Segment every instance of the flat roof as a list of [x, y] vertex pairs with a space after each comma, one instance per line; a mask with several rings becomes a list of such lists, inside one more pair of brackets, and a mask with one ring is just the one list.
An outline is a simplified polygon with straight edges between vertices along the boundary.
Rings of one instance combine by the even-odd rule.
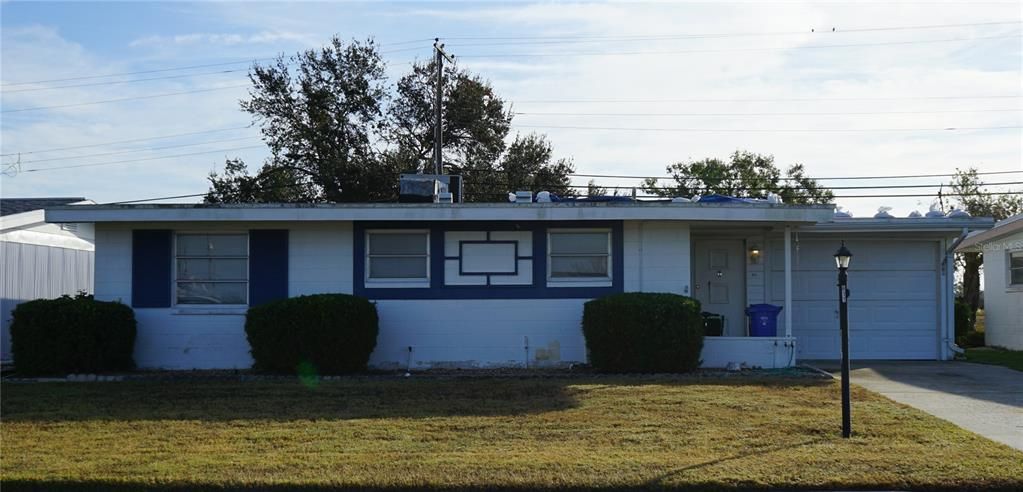
[[817, 232], [852, 232], [893, 231], [952, 232], [992, 228], [994, 221], [989, 218], [835, 218], [833, 205], [797, 205], [762, 203], [639, 202], [563, 202], [522, 204], [506, 203], [466, 203], [462, 204], [398, 203], [283, 204], [279, 203], [239, 204], [128, 204], [59, 206], [46, 209], [46, 221], [59, 223], [150, 222], [219, 222], [416, 221], [588, 221], [611, 220], [674, 220], [698, 222], [739, 223], [762, 225], [793, 225]]
[[555, 202], [522, 204], [506, 203], [422, 204], [414, 203], [269, 204], [129, 204], [61, 206], [46, 209], [46, 222], [170, 222], [247, 221], [409, 221], [486, 220], [542, 221], [569, 220], [577, 221], [598, 220], [676, 220], [699, 221], [749, 221], [803, 224], [815, 223], [832, 217], [833, 205], [793, 205], [762, 203], [638, 202]]

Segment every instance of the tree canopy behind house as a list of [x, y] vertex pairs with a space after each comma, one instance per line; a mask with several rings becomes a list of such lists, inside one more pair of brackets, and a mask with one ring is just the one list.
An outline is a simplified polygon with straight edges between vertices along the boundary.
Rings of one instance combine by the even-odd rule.
[[[278, 58], [267, 65], [254, 64], [248, 76], [253, 85], [246, 100], [241, 101], [241, 109], [251, 115], [271, 153], [254, 174], [241, 159], [228, 159], [222, 173], [211, 173], [205, 202], [356, 202], [391, 201], [397, 197], [398, 175], [403, 172], [432, 172], [434, 100], [436, 66], [431, 62], [416, 62], [393, 86], [388, 80], [378, 47], [372, 40], [344, 42], [336, 36], [325, 47]], [[563, 195], [573, 194], [568, 177], [574, 169], [570, 159], [554, 159], [552, 144], [541, 134], [518, 135], [507, 145], [513, 114], [488, 81], [463, 69], [447, 65], [445, 72], [443, 116], [443, 149], [445, 172], [464, 176], [467, 201], [502, 201], [509, 190], [551, 191]]]
[[766, 198], [770, 192], [779, 195], [785, 203], [800, 204], [816, 204], [831, 203], [835, 197], [832, 191], [820, 185], [818, 181], [806, 176], [803, 164], [794, 164], [783, 173], [775, 164], [773, 156], [745, 151], [736, 151], [726, 160], [711, 158], [678, 162], [667, 166], [666, 170], [672, 180], [666, 184], [655, 178], [647, 178], [642, 185], [644, 191], [662, 197], [690, 197], [696, 195], [718, 194], [738, 197]]

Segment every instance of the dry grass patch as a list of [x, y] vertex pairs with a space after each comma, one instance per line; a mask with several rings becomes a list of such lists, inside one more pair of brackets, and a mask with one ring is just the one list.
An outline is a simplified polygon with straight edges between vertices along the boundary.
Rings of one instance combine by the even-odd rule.
[[802, 488], [931, 488], [938, 489], [1023, 488], [1023, 454], [861, 389], [854, 391], [854, 439], [839, 438], [838, 388], [833, 381], [805, 380], [720, 381], [596, 377], [553, 379], [353, 379], [307, 387], [294, 382], [137, 382], [102, 384], [4, 384], [0, 429], [3, 489], [169, 489], [316, 490], [338, 488], [397, 490], [425, 488], [479, 489]]

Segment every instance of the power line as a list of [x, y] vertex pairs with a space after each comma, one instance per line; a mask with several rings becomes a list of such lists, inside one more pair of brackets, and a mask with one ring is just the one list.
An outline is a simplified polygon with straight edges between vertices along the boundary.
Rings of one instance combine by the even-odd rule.
[[1021, 98], [1023, 95], [964, 95], [922, 96], [906, 95], [908, 96], [856, 97], [820, 97], [816, 98], [794, 97], [760, 98], [675, 98], [653, 99], [526, 99], [513, 101], [517, 104], [585, 103], [655, 103], [678, 102], [705, 103], [732, 102], [746, 103], [751, 102], [806, 102], [829, 101], [880, 101], [903, 100], [949, 100], [972, 99], [1000, 99]]
[[[952, 177], [956, 174], [929, 174], [907, 175], [871, 176], [850, 176], [828, 177], [811, 177], [805, 178], [818, 181], [859, 180], [888, 179], [931, 178], [932, 177]], [[588, 174], [577, 174], [573, 173], [572, 176], [581, 177], [604, 178], [631, 179], [645, 179], [649, 178], [670, 180], [675, 178], [672, 176], [648, 176], [626, 175]], [[977, 175], [1001, 175], [1008, 174], [1023, 173], [1023, 169], [1019, 170], [1007, 171], [978, 172]], [[795, 180], [795, 178], [780, 178], [787, 181]]]
[[0, 156], [26, 155], [40, 153], [45, 153], [96, 147], [125, 143], [130, 143], [151, 140], [163, 139], [212, 133], [216, 133], [244, 129], [251, 128], [252, 125], [206, 130], [166, 135], [148, 137], [83, 145], [65, 147], [22, 152], [17, 152], [0, 154]]
[[937, 132], [952, 131], [980, 131], [1014, 129], [1023, 128], [1019, 125], [978, 127], [913, 128], [880, 128], [858, 129], [827, 129], [817, 128], [795, 129], [733, 129], [725, 128], [719, 129], [697, 128], [665, 128], [643, 127], [601, 127], [558, 125], [514, 125], [520, 128], [610, 131], [657, 132], [719, 133], [850, 133], [873, 132], [928, 132], [933, 131]]
[[49, 90], [108, 85], [117, 85], [121, 84], [174, 79], [195, 77], [199, 76], [223, 74], [242, 72], [247, 72], [249, 68], [235, 69], [195, 73], [173, 75], [138, 79], [122, 80], [84, 83], [80, 84], [66, 85], [9, 90], [1, 89], [4, 94]]
[[[944, 177], [952, 177], [957, 174], [952, 173], [947, 173], [943, 174], [927, 174], [905, 175], [869, 176], [850, 176], [828, 177], [807, 177], [810, 179], [819, 181], [828, 180], [859, 180], [882, 179], [898, 179], [921, 178]], [[674, 176], [651, 176], [629, 175], [592, 174], [574, 173], [570, 173], [571, 176], [581, 177], [602, 178], [633, 179], [645, 179], [649, 178], [660, 179], [674, 179]], [[1017, 170], [977, 172], [976, 175], [1003, 175], [1008, 174], [1023, 173], [1023, 169]], [[794, 180], [794, 178], [780, 178], [783, 180]]]
[[582, 113], [574, 112], [512, 112], [517, 116], [631, 116], [655, 117], [670, 116], [819, 116], [842, 115], [873, 115], [896, 114], [933, 114], [956, 113], [1005, 112], [1023, 112], [1023, 109], [987, 109], [953, 110], [900, 111], [873, 111], [851, 112], [750, 112], [738, 113], [734, 112], [728, 113], [687, 112], [679, 113], [614, 113], [586, 112]]
[[176, 148], [204, 145], [218, 143], [222, 143], [256, 139], [261, 138], [257, 136], [250, 136], [237, 138], [207, 141], [147, 148], [135, 149], [131, 149], [119, 151], [91, 154], [51, 158], [40, 159], [21, 161], [21, 164], [58, 161], [62, 160], [79, 159], [84, 159], [103, 156], [118, 155], [140, 152], [146, 152]]
[[[938, 188], [949, 185], [946, 183], [940, 183], [938, 184], [891, 185], [861, 186], [834, 186], [822, 187], [828, 190], [862, 190], [885, 189], [901, 189], [924, 188]], [[640, 188], [643, 186], [629, 185], [623, 185], [595, 184], [596, 186], [605, 188], [620, 189]], [[984, 186], [1001, 186], [1018, 185], [1023, 184], [1023, 181], [983, 183]], [[756, 191], [763, 188], [737, 187], [728, 187], [731, 189], [745, 191]], [[672, 186], [659, 186], [655, 189], [668, 190], [672, 190], [676, 188]], [[568, 187], [586, 189], [590, 185], [567, 185]]]
[[[206, 192], [190, 194], [156, 197], [107, 203], [103, 205], [117, 205], [147, 202], [176, 199], [202, 197], [208, 195], [209, 191]], [[938, 197], [937, 193], [931, 194], [881, 194], [859, 195], [837, 195], [833, 197], [836, 199], [877, 198], [902, 198], [925, 197]], [[986, 196], [1017, 195], [1023, 195], [1023, 191], [1007, 191], [1005, 192], [979, 192], [975, 194]], [[305, 184], [291, 184], [289, 185], [280, 185], [263, 188], [259, 191], [270, 191], [281, 188], [286, 188], [303, 186]], [[638, 198], [653, 198], [665, 200], [669, 197], [663, 197], [659, 195], [637, 195]], [[485, 195], [497, 197], [507, 195], [504, 193], [491, 193]]]
[[[156, 69], [99, 74], [50, 79], [18, 82], [5, 83], [0, 87], [5, 88], [12, 86], [29, 85], [45, 83], [62, 82], [124, 76], [137, 75], [204, 68], [242, 64], [249, 64], [257, 62], [277, 60], [278, 56], [273, 56], [269, 57], [264, 57], [222, 62], [215, 63], [181, 66]], [[433, 38], [425, 39], [404, 41], [396, 43], [382, 44], [380, 46], [388, 46], [409, 44], [417, 42], [432, 42]], [[423, 49], [427, 46], [422, 47], [409, 48], [381, 51], [380, 54], [407, 51], [414, 49]]]
[[262, 61], [274, 60], [277, 57], [267, 57], [216, 63], [173, 67], [158, 69], [135, 71], [81, 76], [9, 83], [4, 84], [0, 87], [6, 88], [11, 86], [30, 85], [46, 83], [61, 82], [81, 80], [87, 80], [112, 77], [136, 75], [203, 68], [251, 63]]
[[32, 172], [38, 172], [67, 169], [102, 166], [117, 164], [143, 162], [173, 158], [212, 154], [224, 152], [262, 148], [267, 148], [264, 144], [263, 145], [247, 146], [190, 153], [161, 156], [146, 158], [115, 161], [51, 167], [28, 169], [21, 171], [25, 173]]
[[194, 90], [138, 96], [96, 101], [48, 106], [22, 108], [0, 111], [0, 113], [11, 113], [54, 109], [84, 106], [119, 102], [144, 99], [158, 98], [189, 94], [208, 92], [248, 87], [250, 84], [227, 86], [220, 87]]
[[1023, 34], [1018, 33], [1009, 35], [984, 36], [967, 38], [954, 38], [923, 40], [892, 41], [868, 43], [856, 43], [821, 45], [813, 45], [782, 47], [750, 48], [729, 48], [643, 51], [600, 51], [578, 52], [536, 53], [508, 53], [465, 55], [461, 55], [459, 59], [472, 58], [525, 57], [597, 56], [661, 55], [666, 54], [711, 53], [732, 52], [749, 52], [815, 49], [890, 46], [952, 42], [972, 41], [1021, 37]]
[[[708, 33], [686, 34], [648, 34], [626, 35], [572, 35], [550, 36], [466, 36], [444, 37], [448, 40], [536, 40], [549, 39], [553, 40], [570, 39], [603, 39], [614, 40], [668, 38], [684, 38], [710, 36], [717, 37], [742, 36], [780, 35], [813, 33], [815, 31], [800, 31], [751, 32], [743, 33]], [[989, 22], [951, 24], [931, 25], [897, 26], [843, 29], [832, 31], [821, 31], [820, 34], [863, 32], [934, 29], [989, 26], [1019, 24], [1023, 21], [993, 21]]]

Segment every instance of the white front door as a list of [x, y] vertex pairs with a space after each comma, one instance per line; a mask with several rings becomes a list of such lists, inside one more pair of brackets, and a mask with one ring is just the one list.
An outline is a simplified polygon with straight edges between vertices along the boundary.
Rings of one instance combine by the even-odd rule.
[[693, 240], [694, 297], [701, 302], [702, 311], [723, 315], [725, 319], [724, 336], [745, 336], [745, 260], [742, 240], [723, 239]]

